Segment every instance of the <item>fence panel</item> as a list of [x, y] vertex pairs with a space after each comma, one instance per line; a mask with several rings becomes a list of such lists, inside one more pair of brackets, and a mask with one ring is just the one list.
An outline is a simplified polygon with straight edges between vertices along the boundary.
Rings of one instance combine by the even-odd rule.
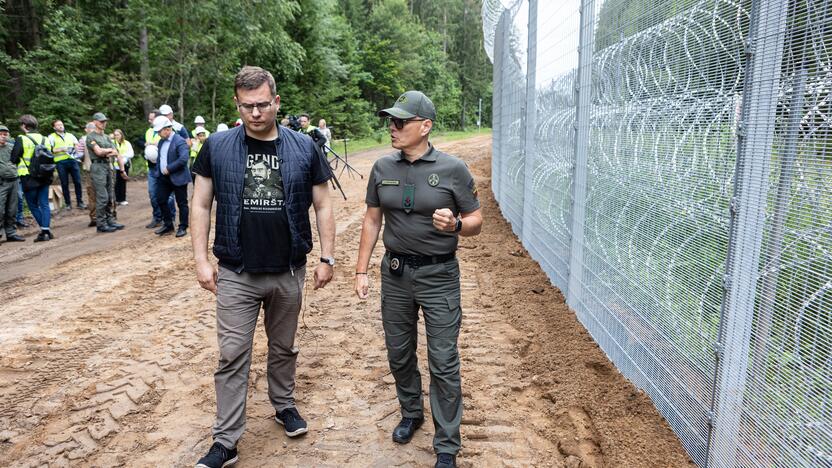
[[[531, 45], [524, 42], [527, 2], [486, 0], [483, 5], [485, 43], [494, 61], [495, 129], [492, 182], [501, 210], [554, 283], [565, 292], [577, 316], [623, 374], [648, 393], [696, 463], [702, 466], [832, 466], [832, 115], [832, 3], [828, 0], [568, 0], [533, 4]], [[528, 76], [523, 68], [526, 49], [535, 53]], [[493, 18], [500, 18], [508, 28], [501, 31]], [[522, 90], [527, 75], [534, 89]], [[524, 109], [532, 127], [524, 129]]]

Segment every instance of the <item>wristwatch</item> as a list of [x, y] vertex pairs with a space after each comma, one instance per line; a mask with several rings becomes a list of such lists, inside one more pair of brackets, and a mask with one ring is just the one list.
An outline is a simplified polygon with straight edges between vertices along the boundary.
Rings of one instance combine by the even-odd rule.
[[454, 231], [455, 232], [460, 232], [462, 229], [462, 219], [461, 217], [457, 217], [456, 225]]
[[334, 267], [336, 262], [335, 263], [335, 259], [332, 257], [321, 257], [320, 260], [323, 263], [329, 264], [330, 266]]

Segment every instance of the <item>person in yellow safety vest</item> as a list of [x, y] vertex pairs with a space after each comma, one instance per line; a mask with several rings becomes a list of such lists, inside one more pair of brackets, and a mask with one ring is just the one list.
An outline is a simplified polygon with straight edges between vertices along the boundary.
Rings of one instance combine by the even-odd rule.
[[[124, 162], [125, 176], [129, 176], [131, 165], [131, 161], [134, 156], [134, 151], [130, 142], [126, 139], [122, 130], [117, 128], [114, 132], [114, 141], [120, 157]], [[128, 204], [126, 197], [126, 184], [129, 179], [126, 177], [115, 177], [115, 202], [119, 205], [123, 206]], [[114, 170], [118, 172], [118, 163], [114, 161]]]
[[204, 129], [206, 134], [206, 139], [209, 135], [210, 137], [211, 132], [207, 130], [206, 122], [204, 118], [201, 116], [197, 116], [194, 121], [196, 127], [192, 133], [192, 134], [195, 138], [196, 134], [196, 128], [200, 128], [200, 127]]
[[208, 130], [201, 126], [196, 128], [195, 128], [193, 133], [196, 137], [193, 144], [190, 149], [190, 154], [189, 167], [192, 167], [195, 160], [198, 154], [204, 143], [207, 139], [209, 133]]
[[19, 118], [20, 128], [24, 133], [16, 138], [12, 151], [11, 158], [12, 163], [18, 165], [18, 172], [28, 206], [41, 230], [34, 242], [48, 241], [55, 238], [50, 229], [51, 213], [48, 200], [49, 192], [49, 187], [53, 178], [51, 174], [47, 177], [38, 177], [34, 174], [30, 174], [29, 167], [36, 145], [42, 144], [51, 149], [48, 139], [44, 136], [37, 132], [38, 122], [34, 116], [26, 114]]
[[301, 125], [300, 132], [308, 134], [318, 127], [310, 126], [310, 116], [304, 113], [300, 115], [298, 121]]
[[[148, 194], [152, 210], [152, 220], [145, 227], [149, 229], [153, 229], [161, 226], [162, 220], [162, 210], [158, 205], [156, 199], [156, 193], [157, 177], [154, 168], [156, 167], [158, 155], [158, 144], [162, 137], [153, 129], [153, 121], [157, 116], [161, 115], [160, 110], [154, 109], [148, 115], [148, 122], [150, 126], [145, 133], [145, 144], [144, 157], [147, 162], [147, 178]], [[168, 205], [174, 218], [176, 214], [176, 207], [173, 194], [168, 199]]]
[[76, 156], [76, 147], [78, 140], [74, 135], [65, 131], [64, 123], [59, 119], [57, 119], [52, 122], [53, 133], [48, 136], [50, 145], [53, 149], [54, 159], [61, 185], [63, 197], [65, 198], [66, 209], [72, 209], [72, 198], [69, 186], [69, 178], [72, 177], [77, 202], [76, 206], [80, 209], [86, 209], [87, 205], [83, 201], [80, 165]]

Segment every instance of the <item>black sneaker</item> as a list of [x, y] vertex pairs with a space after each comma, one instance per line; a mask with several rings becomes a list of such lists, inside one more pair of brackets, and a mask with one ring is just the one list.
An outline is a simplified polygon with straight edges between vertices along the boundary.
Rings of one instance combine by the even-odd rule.
[[455, 456], [450, 454], [444, 453], [438, 453], [437, 456], [437, 460], [434, 468], [456, 468]]
[[160, 226], [161, 226], [162, 222], [161, 220], [153, 219], [150, 223], [145, 226], [145, 228], [150, 229], [156, 228]]
[[424, 421], [424, 418], [415, 418], [403, 417], [397, 427], [393, 429], [392, 437], [393, 441], [397, 443], [404, 444], [408, 443], [412, 438], [415, 433], [422, 425]]
[[286, 435], [290, 437], [295, 437], [307, 433], [308, 430], [306, 421], [300, 416], [296, 408], [292, 407], [284, 410], [276, 414], [275, 419], [278, 424], [283, 425]]
[[232, 449], [228, 449], [218, 442], [215, 442], [205, 456], [199, 459], [196, 465], [196, 468], [223, 468], [234, 464], [238, 461], [238, 457], [236, 448]]

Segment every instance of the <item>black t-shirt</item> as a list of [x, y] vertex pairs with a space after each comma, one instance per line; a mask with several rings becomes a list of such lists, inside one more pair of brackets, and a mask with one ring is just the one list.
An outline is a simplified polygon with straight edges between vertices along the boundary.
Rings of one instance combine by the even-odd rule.
[[[280, 167], [281, 163], [274, 140], [268, 141], [259, 140], [246, 136], [247, 155], [242, 202], [240, 240], [243, 259], [243, 270], [252, 273], [276, 273], [288, 271], [291, 263], [297, 266], [305, 265], [306, 257], [304, 252], [297, 253], [290, 264], [290, 254], [291, 238], [287, 213], [284, 204], [284, 189]], [[209, 145], [207, 141], [201, 148], [192, 168], [193, 172], [204, 177], [212, 177]], [[239, 268], [233, 265], [222, 265], [232, 269]]]

